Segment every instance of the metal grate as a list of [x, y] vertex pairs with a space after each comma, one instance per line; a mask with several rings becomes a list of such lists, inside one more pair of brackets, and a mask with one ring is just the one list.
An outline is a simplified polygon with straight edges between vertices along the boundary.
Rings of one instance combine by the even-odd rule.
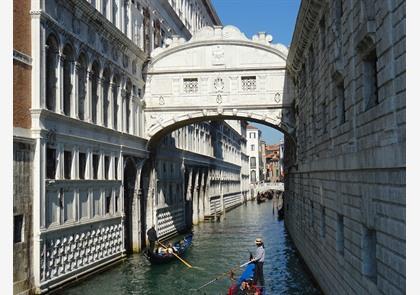
[[245, 77], [241, 77], [242, 86], [242, 90], [245, 91], [252, 91], [256, 90], [256, 77], [254, 76], [243, 76]]
[[184, 92], [187, 93], [197, 93], [198, 91], [198, 79], [196, 78], [186, 78], [183, 80], [184, 84]]

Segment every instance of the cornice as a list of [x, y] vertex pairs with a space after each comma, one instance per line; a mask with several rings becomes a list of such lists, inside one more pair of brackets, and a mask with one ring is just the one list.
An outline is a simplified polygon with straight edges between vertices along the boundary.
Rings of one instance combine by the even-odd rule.
[[328, 1], [324, 0], [302, 0], [299, 11], [289, 52], [287, 60], [287, 68], [294, 74], [298, 73], [301, 69], [302, 64], [304, 63], [304, 59], [309, 48], [313, 41], [314, 36], [319, 26], [318, 24], [321, 18], [324, 7]]

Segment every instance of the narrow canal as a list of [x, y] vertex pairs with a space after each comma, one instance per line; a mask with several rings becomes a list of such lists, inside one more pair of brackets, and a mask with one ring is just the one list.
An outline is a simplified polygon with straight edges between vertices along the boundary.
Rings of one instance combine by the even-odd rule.
[[255, 252], [255, 238], [260, 236], [264, 239], [266, 254], [264, 266], [264, 273], [266, 288], [266, 294], [274, 295], [281, 294], [321, 294], [320, 290], [313, 284], [299, 259], [295, 248], [285, 229], [283, 221], [278, 221], [276, 216], [273, 212], [273, 200], [258, 205], [254, 200], [227, 213], [220, 223], [203, 223], [194, 227], [194, 236], [193, 245], [184, 258], [195, 267], [190, 270], [178, 260], [166, 265], [150, 265], [147, 259], [141, 255], [133, 255], [120, 264], [108, 270], [64, 290], [58, 290], [59, 294], [77, 295], [84, 294], [94, 295], [117, 294], [201, 294], [226, 294], [231, 282], [227, 276], [197, 292], [191, 290], [200, 286], [232, 268], [247, 261], [250, 251]]

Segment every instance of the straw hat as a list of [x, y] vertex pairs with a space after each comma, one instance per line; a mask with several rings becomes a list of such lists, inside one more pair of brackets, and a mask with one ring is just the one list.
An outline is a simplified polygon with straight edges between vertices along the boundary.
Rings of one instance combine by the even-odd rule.
[[262, 244], [263, 242], [264, 241], [260, 238], [257, 238], [255, 241], [256, 244]]

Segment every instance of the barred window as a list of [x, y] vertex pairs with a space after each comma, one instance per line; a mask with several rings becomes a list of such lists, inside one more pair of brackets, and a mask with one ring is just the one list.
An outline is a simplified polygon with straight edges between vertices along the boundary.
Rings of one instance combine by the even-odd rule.
[[241, 76], [242, 86], [242, 90], [245, 91], [252, 91], [256, 90], [256, 76], [243, 76], [242, 78]]
[[187, 93], [197, 93], [198, 91], [198, 79], [196, 78], [185, 78], [183, 79], [184, 87], [184, 92]]

